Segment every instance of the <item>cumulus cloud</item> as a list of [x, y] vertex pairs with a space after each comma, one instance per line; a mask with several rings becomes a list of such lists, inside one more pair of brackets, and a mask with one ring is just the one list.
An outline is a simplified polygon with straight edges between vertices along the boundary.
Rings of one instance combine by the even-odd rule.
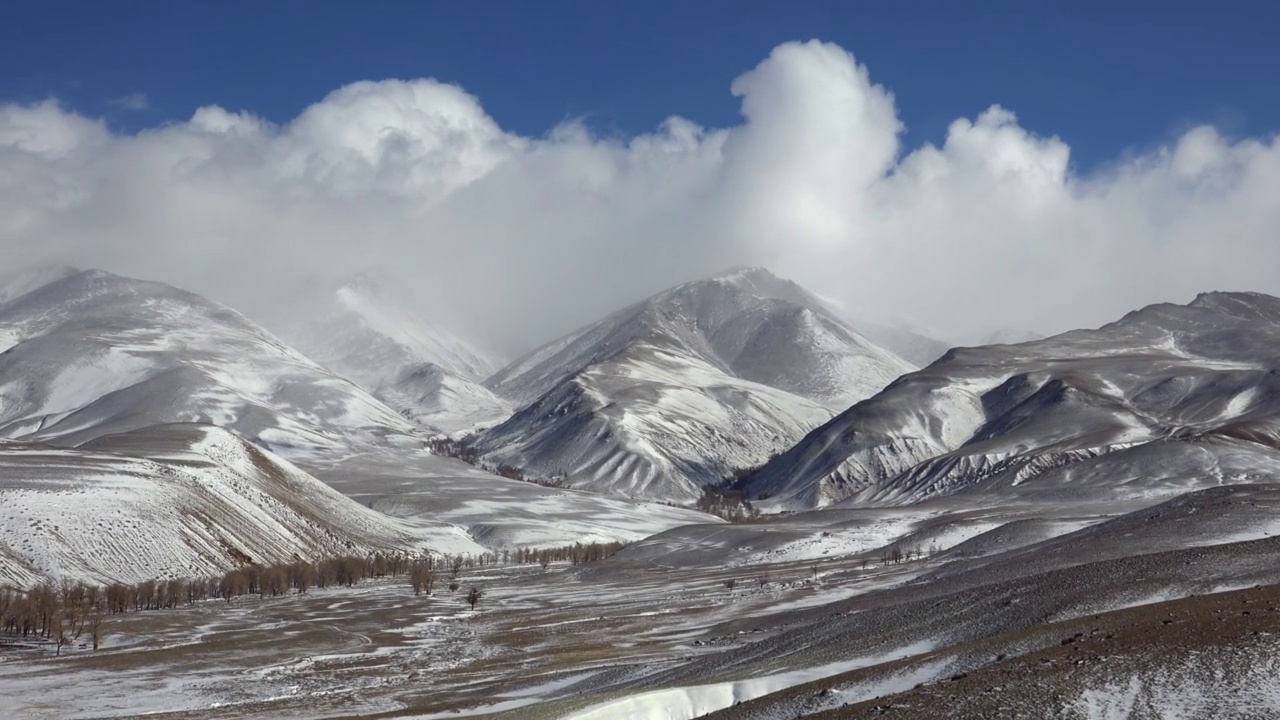
[[1068, 142], [1021, 127], [1013, 110], [997, 105], [952, 123], [941, 146], [902, 147], [903, 125], [892, 94], [842, 47], [812, 42], [783, 44], [727, 87], [741, 101], [742, 123], [710, 129], [674, 116], [651, 133], [630, 138], [601, 137], [572, 121], [533, 138], [503, 130], [464, 89], [431, 79], [361, 82], [338, 89], [283, 125], [219, 107], [200, 107], [190, 119], [124, 135], [53, 102], [0, 106], [0, 261], [8, 267], [34, 260], [55, 260], [172, 282], [266, 317], [301, 294], [364, 269], [381, 268], [417, 290], [426, 309], [456, 317], [515, 348], [547, 339], [661, 288], [733, 265], [764, 264], [863, 315], [904, 317], [957, 337], [1002, 326], [1051, 331], [1106, 322], [1145, 302], [1188, 300], [1202, 289], [1252, 289], [1280, 293], [1274, 228], [1280, 227], [1280, 145], [1275, 138], [1231, 140], [1210, 127], [1195, 127], [1164, 148], [1119, 160], [1089, 176], [1072, 171]]

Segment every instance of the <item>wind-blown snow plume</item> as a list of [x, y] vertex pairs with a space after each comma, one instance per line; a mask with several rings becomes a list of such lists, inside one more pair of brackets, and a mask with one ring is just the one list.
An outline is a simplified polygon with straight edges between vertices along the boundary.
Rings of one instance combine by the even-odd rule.
[[398, 267], [435, 308], [458, 310], [520, 350], [664, 287], [732, 265], [763, 264], [863, 313], [891, 311], [957, 333], [997, 325], [1049, 331], [1098, 322], [1150, 301], [1180, 300], [1206, 289], [1280, 290], [1273, 233], [1280, 220], [1280, 145], [1275, 138], [1231, 140], [1207, 126], [1085, 176], [1073, 171], [1066, 140], [1037, 136], [999, 105], [952, 123], [944, 143], [905, 149], [895, 100], [847, 51], [816, 42], [783, 44], [728, 88], [741, 99], [743, 124], [716, 130], [673, 116], [652, 133], [632, 138], [602, 137], [571, 121], [535, 139], [506, 132], [463, 89], [431, 79], [360, 82], [340, 88], [282, 125], [216, 106], [200, 107], [189, 119], [126, 135], [54, 102], [0, 106], [0, 264], [59, 260], [173, 282], [257, 313], [304, 284], [374, 265]]

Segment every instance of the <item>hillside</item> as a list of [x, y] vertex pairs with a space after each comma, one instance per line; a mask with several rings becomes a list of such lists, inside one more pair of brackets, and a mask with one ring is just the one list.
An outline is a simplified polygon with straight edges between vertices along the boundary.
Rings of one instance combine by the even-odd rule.
[[902, 378], [875, 397], [859, 403], [815, 431], [742, 484], [749, 494], [780, 508], [818, 507], [844, 500], [854, 504], [903, 504], [955, 492], [1007, 490], [1023, 494], [1076, 492], [1167, 493], [1212, 484], [1270, 479], [1280, 470], [1280, 417], [1280, 299], [1252, 293], [1207, 293], [1187, 305], [1154, 304], [1097, 330], [1082, 330], [1023, 344], [954, 349], [930, 367]]
[[25, 292], [0, 307], [0, 436], [74, 447], [93, 438], [159, 424], [197, 421], [229, 428], [261, 445], [291, 456], [325, 453], [354, 444], [412, 441], [414, 426], [371, 395], [308, 359], [235, 311], [168, 285], [125, 278], [98, 271], [85, 271], [57, 278]]
[[42, 578], [131, 583], [161, 577], [202, 577], [216, 575], [248, 562], [267, 564], [378, 550], [393, 551], [483, 552], [464, 530], [443, 523], [394, 519], [358, 504], [285, 461], [217, 427], [185, 424], [152, 427], [100, 438], [81, 448], [73, 449], [10, 441], [0, 444], [0, 558], [0, 584], [28, 585]]
[[538, 349], [495, 374], [485, 384], [496, 393], [522, 406], [509, 420], [479, 435], [475, 442], [488, 459], [546, 475], [565, 474], [574, 485], [646, 498], [687, 502], [697, 497], [701, 486], [719, 482], [785, 448], [845, 405], [874, 393], [913, 366], [865, 339], [799, 286], [758, 268], [739, 270], [673, 288], [620, 311], [588, 327]]

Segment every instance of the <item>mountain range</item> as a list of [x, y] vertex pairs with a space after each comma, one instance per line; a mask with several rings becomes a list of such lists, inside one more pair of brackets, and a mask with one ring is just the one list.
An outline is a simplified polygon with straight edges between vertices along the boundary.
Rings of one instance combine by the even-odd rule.
[[[676, 525], [720, 520], [688, 510], [544, 488], [471, 470], [430, 465], [425, 448], [437, 429], [420, 423], [423, 406], [393, 408], [345, 376], [314, 361], [239, 313], [196, 295], [164, 284], [65, 267], [48, 267], [0, 281], [0, 509], [0, 581], [23, 586], [48, 577], [106, 581], [213, 574], [247, 561], [266, 563], [352, 551], [390, 550], [476, 553], [524, 542], [539, 546], [570, 544], [587, 536], [600, 543], [639, 538]], [[335, 334], [329, 347], [368, 348], [367, 362], [388, 361], [385, 377], [401, 377], [429, 363], [492, 400], [492, 394], [462, 374], [482, 375], [489, 360], [380, 307], [370, 287], [356, 283], [337, 295], [347, 313], [321, 316], [331, 330], [344, 323], [356, 339]], [[388, 465], [414, 469], [396, 481], [397, 491], [432, 500], [420, 507], [397, 500], [390, 515], [351, 500]], [[543, 529], [551, 511], [578, 518], [557, 529]], [[381, 393], [389, 388], [375, 382], [381, 367], [356, 376]], [[438, 520], [438, 500], [449, 503], [449, 521]], [[336, 492], [312, 472], [350, 493]]]
[[1078, 330], [1034, 342], [954, 349], [926, 369], [903, 376], [879, 394], [844, 411], [740, 484], [748, 494], [781, 509], [815, 508], [832, 504], [861, 505], [907, 504], [933, 497], [976, 492], [1154, 494], [1275, 477], [1280, 468], [1280, 356], [1280, 299], [1253, 293], [1206, 293], [1186, 305], [1151, 305], [1097, 330]]
[[[1036, 718], [1070, 698], [1077, 717], [1171, 714], [1255, 716], [1274, 684], [1280, 571], [1280, 299], [1253, 293], [1204, 293], [1186, 305], [1152, 304], [1103, 327], [1042, 338], [1005, 330], [980, 346], [948, 348], [908, 325], [862, 323], [797, 285], [758, 268], [741, 268], [661, 291], [506, 363], [460, 321], [418, 303], [372, 273], [339, 283], [272, 332], [236, 311], [177, 287], [52, 265], [0, 281], [0, 660], [3, 713], [91, 717], [176, 712], [206, 716], [492, 715], [496, 717], [877, 717], [902, 711], [968, 718], [998, 716], [1010, 707]], [[204, 603], [200, 580], [258, 566], [377, 554], [452, 559], [446, 583], [377, 576], [352, 587], [276, 587]], [[76, 581], [117, 589], [139, 609], [188, 587], [190, 608], [91, 616]], [[39, 633], [40, 610], [63, 601], [62, 629]], [[56, 687], [93, 686], [92, 694], [33, 692], [35, 678]], [[121, 670], [102, 684], [102, 660]]]
[[[531, 530], [558, 502], [591, 520], [577, 526], [601, 539], [609, 517], [633, 517], [629, 538], [646, 529], [711, 517], [645, 510], [647, 500], [687, 505], [729, 483], [764, 511], [907, 505], [936, 498], [980, 494], [1027, 498], [1158, 498], [1209, 485], [1268, 480], [1280, 469], [1277, 391], [1280, 299], [1249, 293], [1206, 293], [1187, 305], [1154, 304], [1101, 328], [1016, 343], [950, 349], [922, 370], [867, 336], [917, 357], [933, 355], [938, 343], [908, 328], [870, 325], [866, 334], [813, 294], [760, 268], [737, 269], [665, 290], [507, 363], [366, 274], [351, 279], [292, 328], [293, 346], [231, 309], [171, 286], [53, 265], [0, 281], [0, 451], [10, 499], [44, 482], [31, 467], [80, 467], [61, 480], [88, 489], [88, 478], [131, 478], [129, 485], [199, 472], [245, 473], [196, 456], [216, 430], [221, 446], [239, 442], [322, 488], [325, 481], [421, 529], [450, 491], [481, 501], [484, 486], [522, 488], [482, 471], [430, 464], [428, 448], [444, 432], [486, 467], [507, 467], [566, 490], [506, 492], [514, 526], [454, 503], [452, 531], [420, 542], [490, 544], [542, 536]], [[405, 502], [394, 488], [413, 488], [430, 502]], [[180, 506], [192, 502], [179, 491], [153, 492]], [[184, 561], [189, 567], [215, 567], [208, 558]], [[31, 567], [58, 568], [68, 563], [42, 560]]]
[[345, 378], [327, 370], [233, 310], [168, 285], [129, 279], [94, 270], [58, 275], [0, 305], [0, 436], [71, 447], [98, 437], [168, 423], [206, 423], [230, 429], [265, 448], [297, 456], [369, 442], [407, 440], [417, 432], [413, 424]]

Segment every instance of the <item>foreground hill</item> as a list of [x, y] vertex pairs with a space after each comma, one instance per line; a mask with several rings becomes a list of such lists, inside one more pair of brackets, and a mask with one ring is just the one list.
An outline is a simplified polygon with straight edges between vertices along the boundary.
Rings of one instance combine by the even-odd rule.
[[0, 306], [0, 436], [63, 445], [76, 445], [100, 436], [164, 423], [199, 422], [228, 427], [259, 444], [293, 456], [327, 451], [357, 443], [405, 440], [416, 431], [411, 423], [358, 387], [311, 361], [238, 313], [193, 294], [163, 284], [123, 278], [96, 270], [58, 276], [18, 295]]
[[507, 463], [543, 475], [565, 474], [573, 485], [651, 499], [689, 501], [697, 497], [703, 485], [717, 483], [741, 469], [757, 465], [830, 417], [833, 410], [874, 393], [913, 366], [865, 339], [801, 287], [758, 269], [746, 269], [678, 286], [618, 312], [571, 335], [540, 348], [494, 375], [485, 384], [499, 395], [523, 406], [510, 419], [478, 436], [475, 444], [492, 462]]
[[439, 523], [395, 519], [360, 505], [283, 460], [217, 427], [186, 424], [153, 427], [99, 438], [78, 450], [11, 441], [0, 444], [0, 559], [0, 585], [28, 585], [43, 578], [83, 580], [97, 583], [134, 582], [161, 577], [200, 577], [216, 575], [249, 562], [268, 564], [379, 550], [390, 551], [482, 552], [463, 529]]
[[1023, 494], [1103, 491], [1137, 494], [1278, 477], [1280, 461], [1280, 299], [1254, 293], [1208, 293], [1187, 305], [1155, 304], [1097, 330], [1082, 330], [1023, 344], [954, 349], [927, 369], [905, 376], [873, 398], [851, 407], [750, 477], [741, 486], [756, 498], [768, 498], [776, 508], [817, 507], [840, 501], [859, 504], [902, 504], [936, 496], [976, 490], [1013, 490]]
[[366, 273], [341, 286], [321, 308], [307, 307], [307, 316], [313, 318], [288, 334], [307, 355], [354, 382], [397, 411], [420, 425], [450, 433], [466, 430], [507, 418], [513, 407], [481, 384], [501, 366], [499, 356], [416, 312], [412, 302], [387, 290], [378, 279]]

